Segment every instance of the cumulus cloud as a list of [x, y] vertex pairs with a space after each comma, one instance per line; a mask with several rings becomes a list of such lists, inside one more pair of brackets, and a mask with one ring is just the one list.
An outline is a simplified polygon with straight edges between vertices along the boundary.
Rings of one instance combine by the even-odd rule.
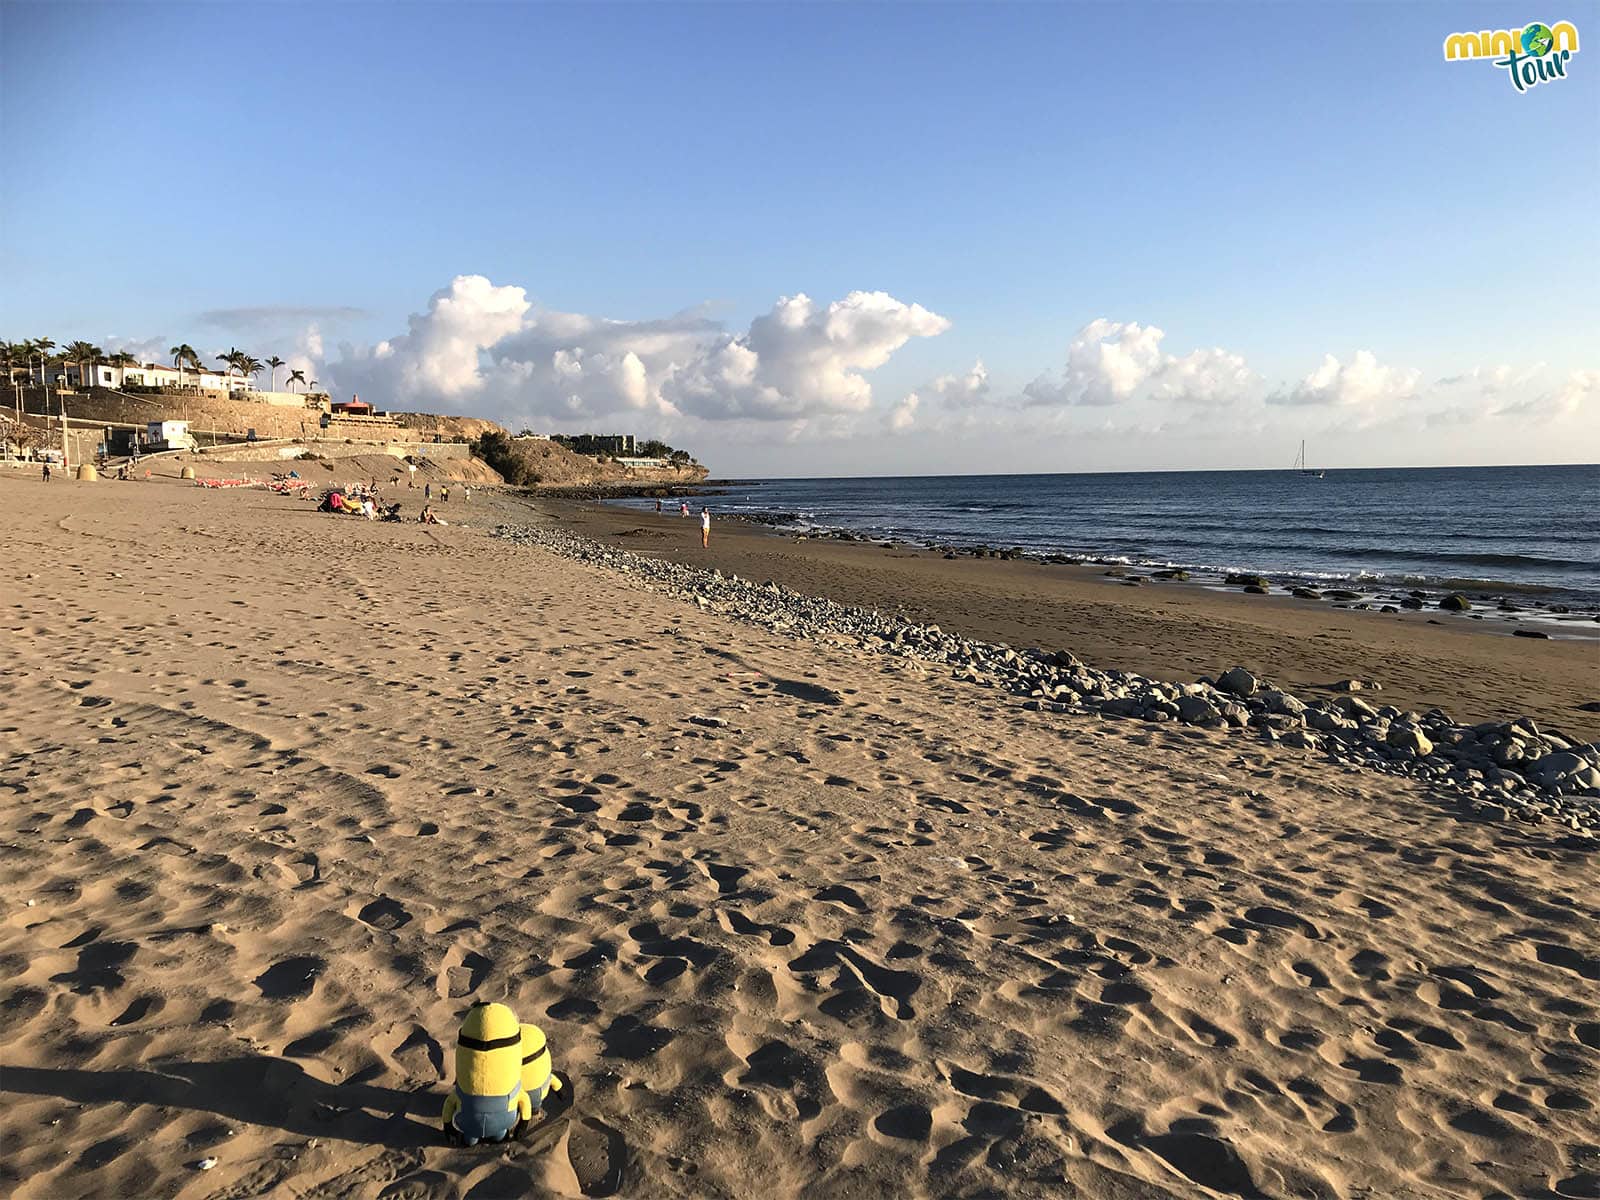
[[1034, 406], [1108, 406], [1136, 398], [1145, 398], [1212, 405], [1229, 404], [1247, 395], [1258, 381], [1241, 356], [1219, 349], [1199, 349], [1179, 358], [1162, 350], [1165, 332], [1156, 326], [1098, 318], [1081, 328], [1069, 344], [1065, 371], [1059, 376], [1043, 374], [1024, 386], [1024, 403]]
[[410, 316], [408, 332], [364, 350], [342, 344], [343, 359], [326, 367], [327, 373], [351, 390], [367, 390], [385, 403], [403, 406], [422, 401], [435, 401], [457, 408], [462, 397], [478, 393], [483, 387], [482, 355], [497, 343], [518, 331], [531, 305], [521, 287], [495, 285], [482, 276], [461, 276], [431, 296], [427, 312]]
[[949, 374], [938, 378], [928, 385], [929, 390], [949, 405], [967, 405], [980, 404], [988, 398], [990, 387], [989, 374], [981, 358], [969, 371], [961, 375]]
[[116, 335], [109, 335], [102, 340], [101, 344], [107, 354], [126, 353], [138, 360], [141, 364], [148, 363], [164, 364], [170, 362], [169, 350], [172, 342], [161, 336], [138, 339], [129, 338]]
[[919, 393], [911, 392], [895, 405], [888, 415], [888, 427], [895, 432], [903, 432], [911, 428], [914, 424], [917, 410], [920, 404]]
[[619, 321], [535, 307], [521, 287], [496, 285], [481, 276], [461, 276], [432, 296], [427, 311], [410, 317], [408, 332], [367, 349], [342, 346], [342, 358], [323, 367], [343, 390], [368, 390], [376, 400], [399, 407], [434, 406], [524, 421], [582, 419], [621, 413], [709, 419], [804, 422], [829, 415], [866, 413], [874, 396], [865, 374], [881, 366], [912, 338], [935, 336], [950, 326], [944, 317], [881, 292], [855, 292], [823, 306], [804, 294], [783, 298], [739, 334], [694, 313], [643, 321]]
[[770, 312], [755, 319], [744, 336], [724, 336], [663, 380], [662, 396], [678, 410], [708, 418], [791, 419], [815, 414], [864, 412], [872, 402], [872, 389], [862, 373], [881, 366], [913, 337], [934, 337], [949, 328], [949, 320], [916, 304], [906, 304], [883, 292], [857, 292], [821, 308], [805, 294], [781, 298]]
[[1558, 387], [1492, 409], [1488, 415], [1495, 417], [1519, 417], [1546, 420], [1576, 415], [1582, 408], [1600, 401], [1600, 370], [1581, 369], [1572, 371]]
[[1420, 374], [1418, 370], [1383, 366], [1369, 350], [1359, 350], [1345, 364], [1332, 354], [1326, 354], [1322, 363], [1290, 391], [1280, 391], [1268, 397], [1268, 403], [1288, 405], [1331, 406], [1344, 408], [1371, 407], [1409, 399], [1416, 395]]

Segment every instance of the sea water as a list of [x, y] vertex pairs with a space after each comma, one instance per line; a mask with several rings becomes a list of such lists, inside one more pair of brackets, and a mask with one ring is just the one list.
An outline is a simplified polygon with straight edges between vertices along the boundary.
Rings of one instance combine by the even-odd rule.
[[[1179, 567], [1202, 573], [1248, 571], [1330, 587], [1456, 589], [1592, 610], [1600, 605], [1600, 465], [1583, 466], [1330, 470], [1322, 479], [1286, 471], [1235, 471], [789, 479], [740, 482], [706, 488], [704, 501], [716, 515], [739, 516], [802, 532], [846, 531], [876, 539], [958, 547], [1022, 548], [1033, 555], [1063, 555], [1142, 568]], [[632, 507], [652, 507], [653, 500], [630, 500]]]

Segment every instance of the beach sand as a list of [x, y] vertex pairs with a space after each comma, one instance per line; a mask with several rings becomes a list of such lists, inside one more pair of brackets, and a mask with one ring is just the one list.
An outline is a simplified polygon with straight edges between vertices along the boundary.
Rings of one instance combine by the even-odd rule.
[[1091, 665], [1186, 682], [1241, 664], [1310, 700], [1344, 677], [1382, 683], [1381, 702], [1422, 711], [1438, 707], [1458, 720], [1477, 721], [1524, 715], [1588, 741], [1600, 736], [1600, 714], [1579, 706], [1600, 701], [1600, 645], [1591, 625], [1573, 626], [1582, 636], [1565, 636], [1557, 623], [1528, 625], [1558, 633], [1551, 641], [1512, 638], [1512, 624], [1431, 610], [1393, 614], [1336, 608], [1325, 602], [1159, 581], [1131, 588], [1099, 567], [958, 557], [912, 547], [812, 538], [801, 540], [737, 521], [714, 521], [715, 552], [704, 556], [698, 541], [698, 503], [693, 521], [598, 504], [548, 500], [541, 502], [575, 530], [632, 552], [718, 568], [758, 581], [771, 579], [802, 592], [939, 624], [949, 631], [1000, 643], [1070, 649]]
[[[1600, 972], [1595, 854], [1549, 827], [1471, 822], [1415, 784], [1218, 732], [1020, 710], [1020, 701], [896, 660], [769, 635], [477, 528], [525, 510], [500, 496], [440, 506], [451, 528], [365, 524], [260, 492], [208, 492], [170, 482], [47, 485], [0, 471], [8, 550], [0, 690], [1, 1188], [18, 1197], [99, 1196], [1159, 1196], [1388, 1197], [1593, 1195], [1600, 1184]], [[1268, 672], [1380, 677], [1387, 693], [1459, 683], [1462, 715], [1493, 696], [1470, 686], [1476, 666], [1526, 654], [1521, 696], [1490, 716], [1570, 706], [1551, 647], [1396, 623], [1418, 674], [1406, 674], [1355, 632], [1307, 664], [1271, 647], [1269, 605], [1246, 618], [1123, 588], [1202, 644], [1186, 676], [1243, 661]], [[451, 1148], [436, 1131], [458, 1023], [470, 997], [502, 999], [545, 1029], [574, 1101], [511, 1147]], [[1165, 634], [1136, 639], [1125, 611], [1107, 619], [1132, 668], [1172, 660]], [[985, 583], [1010, 609], [974, 591], [970, 620], [1023, 623], [1024, 589]], [[878, 585], [915, 613], [922, 602], [898, 574]], [[715, 529], [710, 563], [731, 567], [732, 539]], [[1353, 631], [1358, 617], [1320, 610], [1314, 620]]]

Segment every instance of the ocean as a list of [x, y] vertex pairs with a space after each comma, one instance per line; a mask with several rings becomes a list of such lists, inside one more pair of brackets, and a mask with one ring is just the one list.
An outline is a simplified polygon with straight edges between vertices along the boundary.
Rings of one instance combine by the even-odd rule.
[[[873, 538], [953, 547], [1022, 548], [1031, 555], [1058, 555], [1143, 568], [1182, 567], [1201, 577], [1243, 570], [1328, 588], [1456, 590], [1590, 610], [1600, 607], [1600, 465], [1578, 466], [1331, 470], [1321, 479], [1284, 471], [1240, 471], [945, 476], [747, 481], [708, 487], [703, 500], [713, 511], [799, 531], [845, 531]], [[651, 500], [622, 501], [636, 508], [654, 507]]]

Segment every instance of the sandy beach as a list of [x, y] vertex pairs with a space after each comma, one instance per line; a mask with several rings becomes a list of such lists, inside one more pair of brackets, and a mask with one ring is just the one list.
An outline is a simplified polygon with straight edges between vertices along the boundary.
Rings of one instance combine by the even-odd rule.
[[[909, 661], [770, 634], [535, 548], [486, 536], [499, 521], [565, 522], [593, 536], [1020, 644], [1070, 648], [1089, 663], [1188, 680], [1238, 663], [1308, 692], [1347, 676], [1382, 681], [1384, 700], [1477, 720], [1526, 714], [1581, 738], [1597, 734], [1595, 644], [1528, 642], [1475, 629], [1188, 589], [1124, 588], [1084, 572], [784, 540], [718, 526], [708, 555], [676, 520], [481, 493], [440, 507], [450, 527], [366, 524], [259, 491], [210, 492], [173, 481], [73, 484], [0, 471], [7, 534], [0, 700], [0, 1032], [4, 1191], [14, 1196], [510, 1196], [1571, 1197], [1600, 1195], [1600, 958], [1595, 843], [1554, 826], [1471, 820], [1418, 784], [1226, 732], [1040, 711]], [[459, 1019], [472, 998], [499, 999], [545, 1029], [571, 1099], [510, 1146], [452, 1148], [437, 1130]]]

